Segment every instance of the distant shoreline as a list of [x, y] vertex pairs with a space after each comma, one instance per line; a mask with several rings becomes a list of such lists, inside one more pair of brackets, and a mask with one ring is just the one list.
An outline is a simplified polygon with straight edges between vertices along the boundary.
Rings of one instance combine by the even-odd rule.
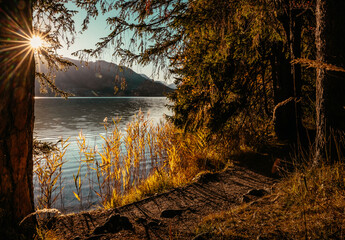
[[[110, 96], [99, 97], [85, 96], [86, 97], [81, 96], [77, 96], [75, 97], [68, 97], [68, 99], [102, 99], [119, 98], [124, 98], [122, 99], [129, 98], [168, 98], [165, 96], [114, 96], [110, 97]], [[65, 100], [65, 98], [63, 97], [48, 97], [36, 96], [33, 98], [38, 99], [60, 99]]]

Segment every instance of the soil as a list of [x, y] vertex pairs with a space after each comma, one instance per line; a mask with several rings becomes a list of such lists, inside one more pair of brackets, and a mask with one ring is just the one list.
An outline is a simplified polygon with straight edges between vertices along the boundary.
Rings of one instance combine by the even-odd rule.
[[[230, 209], [233, 207], [262, 196], [266, 192], [270, 192], [272, 185], [277, 181], [272, 178], [242, 167], [236, 166], [215, 174], [208, 173], [200, 176], [193, 182], [186, 186], [173, 189], [172, 190], [134, 203], [110, 210], [96, 210], [74, 214], [62, 215], [58, 216], [54, 221], [51, 227], [58, 239], [86, 240], [125, 239], [192, 239], [196, 236], [195, 229], [202, 218], [210, 214]], [[261, 192], [256, 197], [253, 193]]]

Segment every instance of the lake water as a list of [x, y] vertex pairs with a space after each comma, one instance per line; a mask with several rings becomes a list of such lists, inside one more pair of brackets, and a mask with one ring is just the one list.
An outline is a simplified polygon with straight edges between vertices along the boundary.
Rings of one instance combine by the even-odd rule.
[[[105, 97], [95, 98], [90, 98], [72, 97], [67, 100], [60, 98], [36, 98], [35, 103], [35, 122], [34, 135], [38, 140], [56, 143], [62, 137], [65, 139], [69, 138], [70, 145], [64, 158], [66, 162], [63, 166], [63, 171], [62, 176], [64, 188], [63, 191], [63, 204], [57, 200], [55, 207], [60, 208], [66, 211], [76, 211], [79, 203], [73, 195], [74, 185], [73, 178], [73, 174], [76, 174], [78, 170], [80, 157], [76, 139], [81, 129], [86, 138], [90, 146], [96, 146], [101, 140], [100, 135], [105, 133], [103, 125], [103, 120], [107, 117], [109, 122], [113, 118], [120, 117], [120, 130], [125, 130], [127, 124], [140, 109], [145, 114], [149, 113], [150, 118], [154, 122], [158, 122], [163, 119], [165, 114], [171, 114], [169, 110], [166, 106], [169, 102], [165, 97], [123, 97], [109, 98]], [[90, 204], [93, 205], [97, 204], [96, 199], [91, 196]], [[35, 193], [37, 197], [38, 191], [37, 184], [35, 184]], [[87, 188], [87, 184], [82, 185]]]

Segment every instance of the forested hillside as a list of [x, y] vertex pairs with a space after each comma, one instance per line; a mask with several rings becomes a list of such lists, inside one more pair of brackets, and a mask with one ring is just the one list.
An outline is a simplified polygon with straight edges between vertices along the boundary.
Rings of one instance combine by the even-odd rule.
[[[163, 84], [144, 77], [127, 67], [121, 67], [113, 63], [102, 61], [83, 63], [77, 60], [67, 59], [76, 65], [69, 68], [65, 71], [60, 71], [56, 72], [55, 84], [58, 88], [75, 96], [163, 96], [173, 90]], [[55, 96], [55, 93], [47, 89], [49, 93], [40, 93], [40, 84], [36, 80], [35, 96]], [[45, 64], [40, 63], [40, 71], [48, 74], [49, 72]]]

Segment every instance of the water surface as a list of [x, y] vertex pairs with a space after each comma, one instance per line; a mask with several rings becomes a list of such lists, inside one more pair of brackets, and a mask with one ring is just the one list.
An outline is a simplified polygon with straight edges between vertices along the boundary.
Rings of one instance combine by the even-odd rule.
[[[127, 124], [139, 110], [146, 114], [148, 113], [153, 122], [158, 122], [163, 119], [165, 114], [169, 115], [171, 113], [166, 106], [169, 101], [164, 97], [101, 97], [86, 98], [80, 97], [72, 97], [67, 100], [60, 98], [40, 98], [35, 99], [35, 120], [34, 137], [41, 141], [56, 142], [61, 138], [65, 139], [69, 138], [69, 146], [64, 159], [66, 162], [63, 167], [63, 184], [65, 188], [63, 191], [63, 204], [58, 200], [55, 207], [59, 208], [63, 208], [68, 211], [77, 210], [78, 202], [71, 192], [74, 190], [73, 175], [77, 173], [79, 165], [80, 159], [76, 138], [81, 130], [86, 137], [89, 145], [92, 146], [100, 145], [101, 140], [100, 136], [105, 134], [103, 120], [107, 117], [109, 122], [112, 118], [121, 117], [120, 126], [120, 130], [124, 131]], [[84, 182], [83, 188], [89, 188], [87, 182]], [[38, 194], [37, 183], [35, 186], [35, 194]], [[95, 204], [96, 198], [92, 197], [91, 202]], [[84, 173], [85, 169], [81, 171]]]

